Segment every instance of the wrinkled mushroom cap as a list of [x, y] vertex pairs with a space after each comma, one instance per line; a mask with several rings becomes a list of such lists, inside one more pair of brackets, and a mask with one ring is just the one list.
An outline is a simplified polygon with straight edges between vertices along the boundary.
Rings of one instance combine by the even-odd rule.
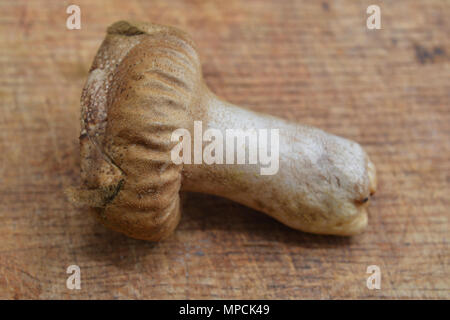
[[174, 145], [171, 141], [171, 134], [176, 128], [189, 128], [192, 111], [191, 106], [197, 104], [197, 90], [202, 85], [200, 65], [193, 41], [183, 32], [175, 28], [146, 23], [120, 21], [109, 27], [105, 38], [95, 58], [82, 94], [81, 103], [81, 133], [80, 137], [82, 189], [70, 192], [72, 200], [92, 207], [97, 218], [106, 226], [135, 238], [156, 241], [170, 235], [180, 220], [179, 190], [181, 185], [181, 165], [176, 165], [171, 161], [170, 152]]

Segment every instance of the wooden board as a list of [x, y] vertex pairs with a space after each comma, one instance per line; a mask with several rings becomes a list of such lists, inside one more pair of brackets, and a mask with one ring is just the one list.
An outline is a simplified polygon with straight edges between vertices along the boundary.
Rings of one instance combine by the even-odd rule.
[[[0, 2], [0, 153], [0, 298], [76, 299], [81, 298], [144, 298], [149, 299], [270, 298], [281, 299], [328, 298], [450, 298], [449, 249], [450, 161], [450, 2], [444, 0], [416, 1], [199, 1], [75, 1], [81, 8], [82, 30], [66, 30], [68, 1], [28, 1], [5, 0]], [[236, 104], [315, 126], [360, 142], [367, 150], [379, 171], [379, 190], [371, 204], [369, 229], [364, 234], [350, 238], [311, 235], [292, 230], [259, 213], [227, 200], [206, 195], [184, 194], [183, 219], [171, 239], [156, 244], [130, 239], [101, 227], [84, 209], [74, 208], [64, 197], [63, 188], [79, 184], [79, 98], [89, 67], [109, 24], [124, 17], [177, 26], [189, 32], [198, 44], [207, 83], [219, 95]], [[382, 30], [366, 30], [367, 7], [375, 2], [381, 6]], [[368, 265], [379, 265], [382, 275], [381, 290], [369, 290], [366, 286]], [[75, 264], [81, 267], [81, 290], [68, 290], [66, 268]]]

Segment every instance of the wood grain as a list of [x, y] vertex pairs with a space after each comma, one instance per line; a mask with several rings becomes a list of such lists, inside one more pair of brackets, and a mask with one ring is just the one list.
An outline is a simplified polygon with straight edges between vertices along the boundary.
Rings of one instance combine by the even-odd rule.
[[[450, 298], [449, 248], [450, 136], [450, 2], [442, 0], [418, 1], [379, 1], [382, 14], [382, 30], [366, 30], [366, 8], [375, 1], [132, 1], [76, 1], [82, 12], [82, 30], [66, 30], [68, 1], [21, 1], [5, 0], [0, 3], [0, 105], [2, 113], [0, 122], [0, 298], [85, 299], [256, 298], [294, 299], [315, 298]], [[292, 230], [259, 213], [224, 199], [196, 194], [183, 194], [183, 218], [174, 236], [156, 244], [130, 239], [101, 227], [84, 209], [70, 206], [63, 193], [65, 187], [79, 184], [79, 98], [91, 62], [109, 24], [124, 17], [177, 26], [189, 32], [198, 44], [206, 80], [211, 89], [232, 103], [315, 126], [357, 141], [365, 147], [378, 169], [379, 189], [371, 205], [369, 229], [364, 234], [349, 238], [310, 235]], [[66, 288], [66, 268], [73, 263], [81, 267], [82, 289], [71, 291]], [[366, 288], [367, 265], [379, 265], [382, 273], [381, 291]]]

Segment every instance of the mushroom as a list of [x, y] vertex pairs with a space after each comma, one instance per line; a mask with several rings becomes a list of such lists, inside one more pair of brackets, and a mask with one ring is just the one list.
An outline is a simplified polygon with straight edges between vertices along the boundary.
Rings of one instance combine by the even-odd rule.
[[[209, 90], [203, 81], [200, 62], [194, 43], [187, 34], [175, 28], [148, 23], [119, 21], [110, 26], [92, 65], [81, 99], [81, 128], [80, 143], [82, 188], [68, 190], [69, 198], [74, 202], [92, 207], [97, 218], [106, 226], [134, 238], [157, 241], [169, 236], [175, 229], [180, 219], [180, 190], [214, 194], [230, 199], [267, 214], [291, 228], [319, 234], [352, 235], [362, 231], [368, 223], [367, 207], [369, 198], [375, 191], [376, 183], [375, 167], [359, 144], [312, 127], [302, 125], [235, 106], [220, 99]], [[257, 164], [175, 164], [171, 158], [171, 150], [179, 143], [171, 139], [173, 131], [183, 127], [192, 133], [194, 121], [202, 121], [204, 128], [215, 128], [222, 131], [232, 128], [255, 129], [279, 128], [279, 171], [273, 175], [261, 175]]]

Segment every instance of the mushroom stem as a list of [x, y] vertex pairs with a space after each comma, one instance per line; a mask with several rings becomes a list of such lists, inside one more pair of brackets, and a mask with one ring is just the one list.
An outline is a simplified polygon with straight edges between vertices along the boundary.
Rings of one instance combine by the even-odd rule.
[[[256, 130], [257, 134], [259, 129], [279, 129], [279, 157], [278, 171], [267, 175], [261, 174], [261, 167], [268, 167], [261, 164], [249, 164], [250, 138], [237, 146], [236, 150], [245, 150], [246, 164], [226, 163], [226, 155], [228, 144], [224, 143], [223, 164], [184, 164], [183, 171], [182, 190], [218, 195], [230, 199], [267, 214], [293, 228], [308, 232], [342, 235], [351, 235], [361, 231], [367, 226], [367, 199], [375, 190], [376, 179], [373, 165], [360, 145], [354, 142], [325, 132], [319, 129], [291, 122], [238, 107], [223, 101], [207, 90], [202, 103], [201, 112], [193, 113], [204, 115], [201, 119], [204, 132], [209, 129], [218, 129], [222, 134], [224, 141], [229, 129]], [[203, 150], [210, 143], [204, 141]]]

